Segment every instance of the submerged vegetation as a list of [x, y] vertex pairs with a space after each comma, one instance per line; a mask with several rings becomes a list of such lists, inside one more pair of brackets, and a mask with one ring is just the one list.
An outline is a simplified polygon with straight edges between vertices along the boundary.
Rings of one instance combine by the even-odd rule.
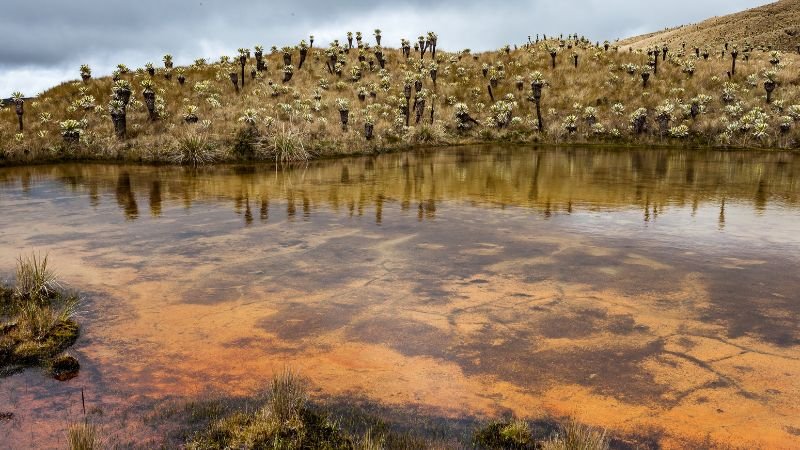
[[0, 110], [0, 161], [8, 163], [72, 159], [90, 159], [165, 162], [195, 165], [229, 161], [256, 160], [286, 162], [351, 153], [372, 153], [415, 146], [494, 141], [549, 143], [592, 143], [732, 147], [797, 148], [800, 141], [800, 77], [796, 69], [799, 55], [745, 40], [717, 46], [702, 42], [660, 43], [637, 49], [592, 41], [580, 35], [529, 37], [524, 43], [489, 52], [441, 51], [437, 33], [420, 36], [413, 44], [404, 38], [397, 49], [381, 46], [379, 29], [372, 44], [359, 31], [323, 48], [314, 47], [314, 39], [267, 51], [260, 45], [214, 61], [199, 59], [187, 66], [174, 67], [173, 56], [165, 55], [163, 69], [150, 64], [134, 71], [121, 63], [111, 77], [94, 77], [88, 65], [80, 66], [81, 80], [61, 84], [30, 100], [15, 92], [11, 106]]
[[79, 326], [75, 319], [79, 300], [78, 296], [63, 290], [53, 272], [48, 266], [48, 257], [33, 255], [27, 257], [20, 257], [17, 262], [16, 277], [14, 286], [0, 285], [0, 377], [9, 375], [26, 367], [39, 366], [46, 368], [53, 377], [61, 380], [68, 379], [77, 374], [79, 365], [75, 357], [62, 353], [74, 343], [79, 334]]

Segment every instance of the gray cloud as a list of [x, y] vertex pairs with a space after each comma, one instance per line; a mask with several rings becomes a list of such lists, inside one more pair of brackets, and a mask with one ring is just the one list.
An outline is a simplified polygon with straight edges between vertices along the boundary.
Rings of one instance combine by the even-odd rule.
[[284, 1], [240, 0], [234, 2], [223, 0], [78, 0], [9, 0], [0, 17], [0, 26], [6, 37], [0, 41], [0, 97], [16, 89], [31, 94], [63, 81], [77, 77], [77, 67], [86, 61], [98, 75], [108, 74], [118, 62], [137, 68], [150, 60], [156, 64], [164, 53], [172, 53], [179, 64], [189, 62], [198, 57], [216, 57], [234, 52], [236, 48], [258, 44], [280, 46], [295, 43], [313, 33], [322, 46], [334, 38], [343, 39], [346, 31], [362, 31], [370, 40], [374, 28], [383, 29], [385, 44], [395, 46], [401, 37], [412, 38], [431, 29], [439, 34], [441, 48], [484, 50], [497, 48], [507, 43], [519, 43], [535, 33], [559, 34], [577, 32], [595, 40], [615, 39], [720, 15], [767, 3], [763, 0], [676, 0], [669, 2], [631, 2], [627, 0], [511, 0], [493, 3], [471, 0], [385, 2], [307, 0]]

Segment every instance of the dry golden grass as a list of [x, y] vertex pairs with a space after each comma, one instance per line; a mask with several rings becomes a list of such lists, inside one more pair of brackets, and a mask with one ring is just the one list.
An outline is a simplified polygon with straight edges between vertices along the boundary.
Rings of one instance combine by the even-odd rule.
[[797, 47], [800, 43], [800, 0], [781, 0], [763, 6], [724, 16], [711, 18], [695, 24], [691, 24], [625, 39], [617, 44], [624, 49], [630, 46], [635, 49], [645, 48], [665, 43], [671, 47], [676, 48], [685, 42], [688, 50], [697, 46], [701, 48], [706, 47], [715, 52], [726, 43], [743, 45], [747, 42], [754, 46], [768, 46], [785, 51], [797, 52]]
[[[274, 161], [385, 151], [419, 146], [494, 141], [562, 143], [596, 142], [614, 144], [793, 148], [800, 142], [800, 105], [800, 81], [796, 67], [800, 56], [788, 53], [778, 55], [779, 63], [773, 66], [770, 52], [754, 49], [740, 54], [736, 73], [730, 81], [736, 84], [731, 102], [722, 102], [731, 57], [714, 54], [706, 60], [674, 47], [643, 88], [641, 72], [650, 70], [645, 52], [600, 48], [582, 40], [552, 40], [479, 54], [437, 51], [437, 83], [430, 78], [431, 54], [412, 51], [408, 59], [397, 49], [383, 48], [387, 70], [381, 71], [372, 49], [365, 48], [361, 64], [357, 48], [339, 52], [344, 65], [340, 76], [329, 72], [326, 49], [312, 48], [302, 69], [295, 68], [291, 80], [283, 83], [283, 52], [275, 50], [264, 55], [268, 70], [249, 76], [256, 63], [252, 57], [246, 61], [247, 80], [238, 93], [228, 75], [241, 67], [223, 61], [182, 68], [187, 80], [182, 87], [177, 81], [177, 67], [169, 80], [161, 68], [151, 77], [144, 68], [120, 76], [134, 86], [127, 114], [127, 140], [116, 139], [108, 107], [113, 86], [110, 77], [62, 83], [25, 104], [25, 132], [18, 133], [14, 107], [0, 110], [0, 163], [74, 159], [90, 159], [196, 163], [250, 160]], [[531, 83], [539, 71], [546, 81], [541, 102], [544, 130], [538, 133]], [[153, 80], [161, 117], [151, 122], [143, 99], [141, 81]], [[79, 143], [66, 143], [60, 126], [67, 120], [82, 121]], [[455, 108], [461, 103], [480, 124], [466, 130], [458, 127]], [[771, 105], [765, 101], [764, 72], [774, 68], [777, 85]], [[643, 133], [631, 132], [632, 114], [643, 107], [649, 124]], [[420, 81], [426, 102], [420, 110], [420, 123], [413, 105], [417, 91], [414, 81]], [[401, 112], [406, 103], [404, 88], [411, 84], [409, 127]], [[345, 130], [340, 123], [341, 105], [349, 104], [349, 120]], [[558, 50], [556, 68], [551, 67], [550, 47]], [[349, 74], [359, 65], [363, 76], [355, 82]], [[670, 119], [662, 131], [656, 119], [659, 114]], [[374, 125], [374, 137], [368, 140], [364, 134], [368, 124]], [[690, 115], [692, 103], [699, 103], [699, 115], [693, 119]], [[183, 116], [191, 111], [198, 123], [186, 123]], [[490, 98], [488, 87], [494, 75], [496, 83]], [[291, 51], [295, 66], [299, 56], [297, 48]], [[693, 65], [693, 77], [684, 70]]]
[[[75, 319], [79, 300], [78, 296], [63, 291], [60, 287], [56, 276], [48, 267], [47, 257], [33, 255], [29, 257], [20, 257], [17, 262], [16, 285], [12, 288], [0, 284], [0, 378], [11, 374], [25, 367], [38, 366], [48, 367], [54, 377], [75, 375], [79, 366], [72, 356], [58, 355], [74, 343], [79, 333], [79, 326]], [[67, 370], [62, 372], [63, 364], [67, 365]]]

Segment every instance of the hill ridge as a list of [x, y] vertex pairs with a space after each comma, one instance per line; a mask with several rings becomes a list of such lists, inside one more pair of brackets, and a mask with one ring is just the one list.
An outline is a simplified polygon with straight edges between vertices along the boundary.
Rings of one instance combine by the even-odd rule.
[[686, 42], [687, 48], [694, 46], [705, 47], [712, 46], [719, 47], [728, 42], [732, 44], [742, 44], [749, 43], [754, 46], [772, 46], [775, 50], [796, 51], [800, 43], [800, 0], [780, 0], [775, 2], [727, 15], [711, 17], [700, 22], [673, 27], [620, 40], [618, 44], [621, 49], [637, 49], [664, 44], [674, 47]]

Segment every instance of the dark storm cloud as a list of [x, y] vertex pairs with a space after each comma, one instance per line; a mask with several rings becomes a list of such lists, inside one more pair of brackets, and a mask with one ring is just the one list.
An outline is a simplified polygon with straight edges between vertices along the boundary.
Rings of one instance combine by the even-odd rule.
[[137, 67], [149, 61], [157, 63], [165, 52], [173, 54], [178, 63], [186, 63], [198, 57], [216, 57], [234, 52], [236, 48], [258, 44], [280, 46], [295, 43], [313, 33], [322, 45], [335, 38], [343, 38], [346, 31], [360, 30], [371, 40], [373, 28], [382, 28], [386, 44], [395, 45], [401, 37], [412, 38], [429, 30], [438, 32], [442, 48], [485, 50], [524, 40], [531, 34], [582, 33], [595, 40], [613, 39], [724, 14], [765, 3], [761, 0], [718, 0], [657, 2], [631, 2], [627, 0], [574, 0], [570, 1], [512, 0], [501, 2], [466, 0], [389, 2], [381, 0], [365, 1], [287, 0], [283, 1], [163, 0], [6, 0], [0, 15], [0, 24], [4, 37], [0, 42], [0, 96], [17, 89], [32, 93], [48, 86], [77, 76], [77, 66], [85, 62], [90, 64], [98, 75], [108, 73], [119, 61]]

